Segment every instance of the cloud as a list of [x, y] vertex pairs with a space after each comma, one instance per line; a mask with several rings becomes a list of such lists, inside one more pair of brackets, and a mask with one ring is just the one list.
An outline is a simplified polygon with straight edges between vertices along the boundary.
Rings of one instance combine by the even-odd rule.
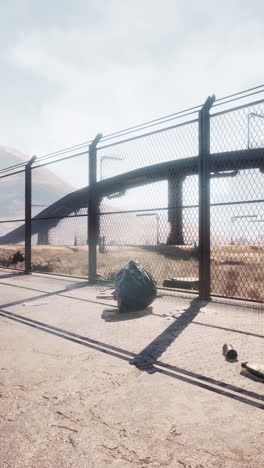
[[260, 18], [264, 10], [262, 2], [256, 0], [250, 3], [243, 1], [203, 2], [166, 0], [145, 1], [98, 0], [90, 1], [38, 2], [31, 0], [15, 1], [11, 7], [1, 5], [2, 30], [1, 35], [3, 77], [5, 81], [2, 91], [0, 122], [6, 141], [0, 142], [15, 146], [24, 151], [40, 154], [89, 139], [99, 131], [106, 133], [201, 102], [212, 92], [220, 95], [258, 84], [261, 79], [262, 52], [264, 43]]

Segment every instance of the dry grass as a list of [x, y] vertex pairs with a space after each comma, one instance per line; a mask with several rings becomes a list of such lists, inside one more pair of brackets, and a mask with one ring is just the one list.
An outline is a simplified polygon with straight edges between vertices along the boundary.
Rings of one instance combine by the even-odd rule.
[[212, 291], [216, 294], [227, 296], [233, 296], [246, 298], [260, 301], [264, 301], [264, 246], [256, 245], [240, 245], [230, 246], [213, 246], [211, 255]]
[[[228, 246], [212, 246], [211, 278], [212, 292], [219, 295], [247, 298], [260, 301], [264, 301], [264, 246]], [[131, 259], [138, 259], [144, 266], [155, 278], [159, 286], [163, 285], [163, 280], [170, 277], [185, 278], [198, 278], [198, 266], [197, 251], [187, 245], [182, 247], [162, 245], [158, 246], [134, 246], [108, 247], [105, 254], [98, 253], [98, 272], [103, 279], [113, 279], [118, 270]], [[35, 246], [32, 250], [32, 271], [61, 273], [76, 276], [87, 276], [88, 266], [88, 247], [78, 247]], [[0, 265], [6, 267], [10, 265], [9, 257], [20, 248], [23, 252], [23, 245], [10, 245], [0, 247]]]

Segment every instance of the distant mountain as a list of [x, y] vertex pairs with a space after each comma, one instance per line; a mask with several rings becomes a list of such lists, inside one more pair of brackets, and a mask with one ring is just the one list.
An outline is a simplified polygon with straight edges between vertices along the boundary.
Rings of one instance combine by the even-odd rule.
[[[37, 168], [32, 171], [32, 215], [34, 216], [44, 208], [73, 190], [71, 186], [63, 181], [46, 166], [42, 168]], [[0, 220], [24, 219], [25, 192], [25, 173], [23, 172], [0, 179]], [[15, 149], [5, 146], [0, 146], [0, 168], [2, 169], [22, 162], [25, 163], [30, 159], [27, 155], [19, 152]], [[0, 225], [0, 235], [10, 231], [20, 224], [4, 223]], [[1, 177], [6, 174], [0, 174]]]
[[28, 157], [24, 154], [20, 152], [15, 149], [8, 146], [0, 146], [0, 169], [4, 169], [10, 166], [21, 163], [22, 162], [27, 162], [30, 158]]

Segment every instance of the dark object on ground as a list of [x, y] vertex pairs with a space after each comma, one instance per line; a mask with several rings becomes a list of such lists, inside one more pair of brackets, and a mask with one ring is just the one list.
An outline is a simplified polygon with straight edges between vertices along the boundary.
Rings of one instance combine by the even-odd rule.
[[168, 278], [170, 279], [165, 279], [163, 282], [163, 286], [166, 287], [171, 288], [175, 288], [193, 290], [198, 290], [199, 288], [199, 280], [196, 278]]
[[16, 264], [24, 262], [24, 260], [25, 260], [23, 255], [21, 251], [20, 250], [16, 252], [13, 256], [12, 260], [12, 264], [16, 265]]
[[237, 359], [237, 353], [235, 349], [234, 349], [232, 345], [228, 344], [224, 344], [223, 349], [223, 353], [227, 360], [233, 360]]
[[246, 363], [241, 363], [241, 367], [247, 369], [247, 371], [256, 376], [260, 378], [264, 379], [264, 365], [259, 364], [255, 363], [251, 363], [245, 362]]
[[231, 260], [224, 260], [226, 261], [221, 261], [220, 264], [223, 265], [243, 265], [247, 264], [243, 261]]
[[117, 274], [115, 280], [115, 288], [114, 297], [118, 303], [119, 312], [134, 311], [141, 310], [147, 308], [157, 296], [157, 290], [155, 281], [149, 273], [136, 261], [132, 260], [123, 268]]

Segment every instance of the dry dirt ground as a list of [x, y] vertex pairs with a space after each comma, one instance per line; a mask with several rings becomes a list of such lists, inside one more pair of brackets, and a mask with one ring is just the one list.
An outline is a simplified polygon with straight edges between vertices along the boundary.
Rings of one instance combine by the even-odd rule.
[[[248, 360], [264, 362], [264, 315], [262, 310], [201, 303], [196, 298], [188, 299], [158, 297], [150, 309], [136, 313], [119, 314], [109, 292], [88, 286], [84, 281], [35, 274], [28, 276], [6, 270], [0, 273], [1, 308], [0, 313], [0, 468], [52, 468], [56, 467], [101, 468], [111, 467], [136, 468], [183, 467], [187, 468], [236, 467], [259, 468], [264, 465], [264, 412], [263, 382], [241, 370], [241, 362]], [[238, 351], [238, 362], [226, 362], [221, 352], [224, 342], [231, 342]]]
[[[260, 245], [227, 245], [225, 246], [212, 246], [211, 257], [211, 279], [212, 293], [225, 296], [251, 299], [264, 302], [264, 247]], [[198, 263], [197, 250], [190, 246], [181, 246], [153, 245], [151, 246], [139, 246], [107, 247], [105, 254], [98, 253], [97, 269], [103, 279], [113, 279], [118, 271], [131, 259], [138, 259], [153, 276], [159, 286], [163, 285], [163, 280], [171, 277], [186, 278], [198, 278]], [[87, 247], [77, 246], [34, 246], [32, 250], [32, 271], [55, 273], [87, 277], [88, 265], [88, 252]], [[6, 267], [10, 264], [9, 257], [19, 249], [24, 250], [24, 244], [3, 246], [0, 247], [0, 266]]]

